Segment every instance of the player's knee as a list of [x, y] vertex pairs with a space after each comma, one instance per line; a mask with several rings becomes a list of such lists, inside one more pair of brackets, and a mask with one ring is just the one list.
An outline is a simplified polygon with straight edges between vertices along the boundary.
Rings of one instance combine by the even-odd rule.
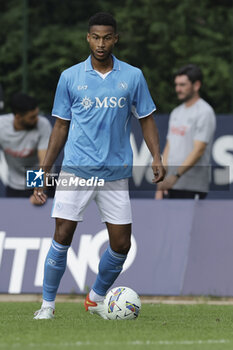
[[67, 222], [62, 219], [57, 218], [56, 221], [56, 227], [54, 237], [55, 241], [60, 244], [65, 245], [70, 245], [71, 243], [74, 231], [72, 226], [67, 224]]
[[120, 254], [122, 254], [126, 255], [129, 251], [131, 246], [131, 242], [130, 239], [122, 239], [124, 240], [119, 240], [116, 245], [114, 250], [114, 247], [113, 250]]

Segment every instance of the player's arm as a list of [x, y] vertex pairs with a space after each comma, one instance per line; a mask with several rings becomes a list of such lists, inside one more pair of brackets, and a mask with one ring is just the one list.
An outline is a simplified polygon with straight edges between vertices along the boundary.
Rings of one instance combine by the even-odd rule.
[[[168, 160], [169, 149], [170, 145], [169, 146], [169, 142], [167, 139], [166, 143], [162, 156], [163, 164], [166, 170], [167, 170]], [[155, 199], [159, 200], [162, 199], [163, 199], [164, 194], [167, 194], [167, 191], [164, 191], [160, 189], [160, 185], [161, 183], [157, 185], [157, 189], [155, 193]]]
[[[48, 147], [44, 158], [42, 167], [45, 173], [49, 173], [50, 170], [55, 161], [56, 160], [66, 141], [68, 134], [69, 127], [70, 121], [65, 120], [58, 118], [57, 118], [53, 129], [50, 137]], [[34, 191], [34, 195], [37, 200], [42, 204], [46, 202], [46, 196], [42, 189], [36, 188]]]
[[150, 151], [153, 158], [152, 165], [153, 172], [154, 174], [154, 178], [152, 181], [155, 183], [159, 182], [163, 180], [166, 172], [161, 160], [160, 152], [159, 139], [157, 127], [153, 117], [153, 114], [150, 114], [150, 115], [144, 118], [139, 119], [141, 126], [143, 134], [143, 136], [148, 148]]
[[[39, 149], [37, 153], [39, 162], [39, 167], [41, 168], [43, 167], [43, 163], [46, 153], [46, 149], [41, 149], [40, 151]], [[29, 199], [31, 204], [35, 205], [39, 205], [39, 206], [45, 203], [45, 202], [47, 198], [46, 194], [45, 196], [45, 200], [42, 204], [41, 201], [37, 200], [35, 196], [33, 195], [35, 194], [31, 195]]]
[[207, 144], [207, 143], [198, 140], [194, 140], [193, 147], [192, 151], [191, 151], [183, 162], [178, 168], [176, 172], [176, 174], [170, 175], [159, 185], [159, 189], [164, 190], [166, 190], [172, 188], [179, 178], [186, 172], [195, 165], [200, 158], [203, 154], [206, 148]]
[[38, 153], [39, 166], [42, 167], [43, 165], [43, 163], [46, 153], [47, 150], [45, 149], [41, 149], [43, 150], [38, 150], [37, 155]]
[[67, 139], [69, 129], [70, 121], [58, 118], [57, 118], [50, 137], [48, 146], [43, 163], [43, 169], [45, 172], [49, 172], [52, 166], [57, 158], [65, 143]]

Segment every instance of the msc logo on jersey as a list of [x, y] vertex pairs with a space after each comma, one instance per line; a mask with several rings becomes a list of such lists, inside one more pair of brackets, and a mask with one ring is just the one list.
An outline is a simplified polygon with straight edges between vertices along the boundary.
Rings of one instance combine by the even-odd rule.
[[105, 97], [101, 100], [100, 98], [96, 97], [95, 96], [95, 101], [92, 101], [89, 97], [85, 96], [82, 100], [81, 104], [85, 110], [89, 109], [90, 108], [94, 105], [95, 105], [95, 108], [117, 108], [115, 107], [123, 108], [126, 104], [126, 97], [121, 97], [119, 98], [114, 96], [110, 97]]
[[26, 187], [32, 188], [37, 187], [43, 187], [44, 183], [44, 178], [43, 176], [45, 172], [41, 169], [37, 171], [35, 170], [27, 170], [26, 175]]

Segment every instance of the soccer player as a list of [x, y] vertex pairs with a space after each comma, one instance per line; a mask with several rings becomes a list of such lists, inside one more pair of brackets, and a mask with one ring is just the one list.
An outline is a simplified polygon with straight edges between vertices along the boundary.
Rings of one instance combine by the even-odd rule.
[[[85, 301], [85, 309], [91, 313], [95, 313], [105, 318], [103, 302], [106, 293], [121, 272], [130, 247], [131, 225], [132, 220], [130, 203], [128, 191], [128, 179], [131, 175], [132, 165], [132, 152], [130, 144], [130, 127], [132, 114], [139, 119], [145, 140], [153, 157], [152, 167], [154, 174], [154, 182], [162, 181], [166, 172], [161, 162], [157, 129], [152, 115], [156, 108], [152, 100], [145, 80], [142, 73], [139, 69], [121, 61], [111, 54], [118, 39], [115, 19], [108, 13], [98, 13], [90, 18], [87, 38], [91, 53], [87, 60], [64, 71], [61, 75], [57, 88], [52, 114], [57, 118], [51, 136], [43, 168], [45, 172], [49, 171], [61, 149], [65, 144], [64, 158], [60, 175], [65, 177], [74, 176], [79, 179], [89, 179], [93, 177], [104, 180], [104, 187], [93, 186], [89, 188], [78, 187], [71, 190], [56, 190], [52, 214], [56, 219], [56, 227], [53, 241], [45, 262], [43, 289], [43, 302], [40, 310], [35, 313], [35, 319], [49, 319], [54, 317], [55, 299], [59, 284], [66, 267], [67, 252], [71, 244], [72, 238], [78, 222], [82, 220], [84, 211], [91, 200], [95, 200], [99, 209], [102, 221], [106, 223], [109, 235], [109, 246], [102, 256], [99, 265], [99, 272], [92, 288]], [[39, 189], [35, 189], [34, 196], [43, 202], [45, 194]]]

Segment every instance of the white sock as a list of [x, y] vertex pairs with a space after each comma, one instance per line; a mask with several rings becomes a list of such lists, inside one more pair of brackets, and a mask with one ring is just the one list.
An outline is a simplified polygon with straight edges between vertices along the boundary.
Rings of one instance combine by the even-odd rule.
[[94, 302], [100, 302], [104, 300], [105, 296], [98, 295], [97, 292], [96, 294], [92, 288], [89, 294], [90, 300]]
[[47, 301], [43, 299], [42, 305], [41, 308], [47, 308], [51, 307], [51, 308], [55, 309], [55, 300], [53, 301]]

